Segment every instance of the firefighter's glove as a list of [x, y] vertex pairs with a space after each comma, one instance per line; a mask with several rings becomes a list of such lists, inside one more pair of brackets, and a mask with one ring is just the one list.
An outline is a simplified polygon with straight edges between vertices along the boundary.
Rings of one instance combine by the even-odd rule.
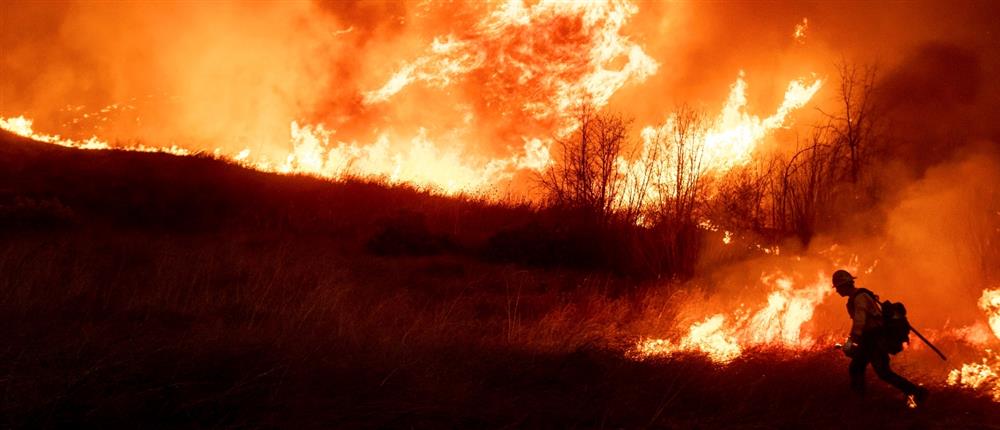
[[858, 352], [860, 348], [858, 344], [852, 340], [848, 339], [845, 343], [841, 348], [845, 356], [853, 358]]

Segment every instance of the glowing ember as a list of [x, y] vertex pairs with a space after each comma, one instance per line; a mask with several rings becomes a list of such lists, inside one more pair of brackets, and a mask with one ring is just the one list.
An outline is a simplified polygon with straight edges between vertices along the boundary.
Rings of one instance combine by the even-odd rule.
[[679, 352], [698, 352], [706, 354], [712, 360], [719, 363], [727, 363], [738, 357], [749, 347], [773, 346], [791, 349], [808, 349], [815, 344], [814, 339], [801, 333], [802, 326], [812, 318], [814, 309], [831, 293], [826, 275], [820, 273], [815, 283], [796, 290], [792, 278], [782, 275], [765, 275], [761, 281], [773, 288], [765, 306], [751, 315], [737, 311], [728, 316], [724, 314], [715, 314], [691, 326], [686, 336], [676, 342], [663, 339], [646, 339], [638, 343], [633, 354], [640, 358], [673, 354]]
[[805, 44], [807, 33], [809, 27], [808, 22], [808, 18], [803, 18], [802, 23], [795, 25], [793, 36], [796, 42], [800, 44]]

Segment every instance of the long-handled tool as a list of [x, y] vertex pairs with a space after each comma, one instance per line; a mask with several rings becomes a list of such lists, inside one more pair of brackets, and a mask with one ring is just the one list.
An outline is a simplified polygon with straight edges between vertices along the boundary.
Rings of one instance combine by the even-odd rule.
[[929, 341], [918, 331], [911, 324], [910, 330], [921, 340], [937, 354], [942, 360], [946, 361], [947, 359], [944, 354]]

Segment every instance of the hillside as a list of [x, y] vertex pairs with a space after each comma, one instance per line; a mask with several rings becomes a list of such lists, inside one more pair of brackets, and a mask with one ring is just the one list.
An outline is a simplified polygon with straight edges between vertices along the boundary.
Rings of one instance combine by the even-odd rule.
[[[357, 180], [334, 183], [313, 178], [260, 173], [207, 157], [67, 149], [0, 135], [0, 292], [0, 427], [487, 428], [998, 428], [1000, 407], [989, 399], [936, 384], [928, 407], [908, 411], [893, 392], [871, 376], [869, 404], [860, 404], [848, 394], [845, 358], [822, 349], [796, 354], [775, 350], [753, 351], [725, 367], [693, 354], [640, 362], [627, 357], [624, 350], [642, 333], [673, 330], [675, 296], [683, 293], [676, 283], [638, 281], [606, 271], [564, 264], [520, 264], [510, 248], [512, 233], [547, 228], [553, 217], [527, 207], [437, 196], [410, 188]], [[543, 246], [520, 242], [530, 253], [574, 252], [556, 239]]]
[[272, 175], [250, 170], [205, 156], [179, 157], [167, 154], [108, 151], [83, 151], [36, 143], [5, 133], [0, 139], [0, 159], [3, 169], [0, 173], [0, 196], [9, 201], [17, 197], [35, 201], [48, 201], [64, 207], [72, 213], [67, 222], [94, 227], [130, 228], [179, 232], [229, 231], [266, 229], [274, 232], [328, 235], [342, 239], [365, 235], [382, 219], [415, 212], [425, 215], [427, 222], [456, 236], [498, 229], [523, 219], [526, 211], [473, 203], [468, 199], [442, 198], [405, 186], [388, 187], [370, 181], [356, 180], [335, 184], [311, 177]]

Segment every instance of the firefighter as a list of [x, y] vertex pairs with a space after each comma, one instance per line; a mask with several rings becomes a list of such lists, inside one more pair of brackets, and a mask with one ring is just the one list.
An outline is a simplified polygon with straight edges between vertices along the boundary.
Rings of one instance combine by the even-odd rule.
[[852, 327], [848, 340], [841, 349], [851, 359], [849, 370], [852, 390], [863, 397], [865, 390], [865, 376], [866, 368], [870, 364], [879, 378], [903, 392], [913, 402], [920, 404], [927, 398], [928, 390], [916, 385], [891, 370], [889, 354], [885, 346], [882, 316], [880, 306], [874, 294], [869, 290], [855, 287], [855, 277], [845, 270], [837, 270], [832, 277], [833, 285], [839, 295], [848, 298], [847, 309], [852, 321]]

